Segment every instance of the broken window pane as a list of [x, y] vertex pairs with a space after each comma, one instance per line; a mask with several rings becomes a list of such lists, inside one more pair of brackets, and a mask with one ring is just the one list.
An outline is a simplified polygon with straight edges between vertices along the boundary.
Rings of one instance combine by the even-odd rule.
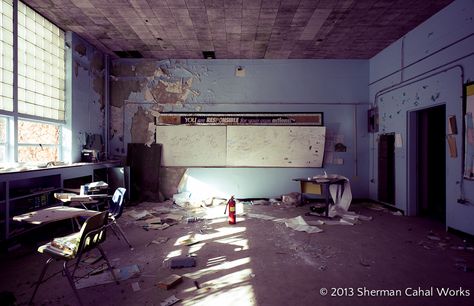
[[18, 120], [18, 162], [38, 162], [59, 161], [60, 130], [60, 126], [42, 122], [38, 122], [23, 120]]
[[18, 145], [18, 162], [42, 162], [57, 161], [59, 160], [58, 147], [56, 146], [37, 145], [31, 146], [22, 146]]

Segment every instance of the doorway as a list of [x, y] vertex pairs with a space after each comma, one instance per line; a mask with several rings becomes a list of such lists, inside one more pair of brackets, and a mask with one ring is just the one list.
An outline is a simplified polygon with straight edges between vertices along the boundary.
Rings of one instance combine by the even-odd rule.
[[433, 107], [413, 112], [410, 116], [411, 123], [410, 133], [412, 149], [410, 149], [410, 157], [413, 161], [410, 173], [413, 177], [411, 179], [411, 211], [418, 215], [433, 218], [445, 224], [446, 212], [446, 145], [445, 134], [446, 108], [444, 104], [439, 106]]
[[391, 134], [382, 134], [379, 136], [378, 151], [378, 200], [385, 203], [393, 205], [395, 204], [395, 135], [392, 132]]

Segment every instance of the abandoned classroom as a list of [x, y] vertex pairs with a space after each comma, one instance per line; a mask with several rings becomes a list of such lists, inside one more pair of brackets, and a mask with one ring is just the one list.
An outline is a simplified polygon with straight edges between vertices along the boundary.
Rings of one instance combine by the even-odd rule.
[[0, 305], [406, 305], [474, 305], [474, 0], [137, 0], [0, 0], [0, 20]]

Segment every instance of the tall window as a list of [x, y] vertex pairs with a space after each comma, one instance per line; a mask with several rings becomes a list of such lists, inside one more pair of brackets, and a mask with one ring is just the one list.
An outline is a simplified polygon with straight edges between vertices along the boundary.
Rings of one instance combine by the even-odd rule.
[[64, 32], [30, 8], [21, 2], [18, 5], [18, 113], [25, 114], [46, 118], [60, 120], [64, 120], [64, 89], [65, 81]]
[[0, 34], [0, 50], [1, 48], [0, 67], [1, 71], [0, 76], [0, 110], [13, 111], [13, 6], [12, 1], [3, 0], [0, 7], [1, 13], [0, 11], [1, 24], [2, 28]]
[[[2, 4], [1, 9], [1, 19], [2, 31], [0, 37], [1, 48], [0, 81], [1, 88], [0, 95], [0, 125], [0, 162], [12, 161], [23, 162], [43, 162], [61, 160], [61, 129], [65, 119], [65, 65], [64, 32], [32, 9], [20, 1], [14, 0], [1, 0]], [[14, 86], [14, 66], [17, 72], [17, 86]], [[13, 134], [8, 132], [8, 127], [17, 127]], [[9, 154], [9, 146], [14, 149], [15, 154]], [[17, 56], [17, 63], [13, 62], [15, 51]], [[12, 23], [16, 13], [17, 23]], [[13, 10], [17, 1], [17, 11]], [[12, 35], [16, 29], [17, 36]]]

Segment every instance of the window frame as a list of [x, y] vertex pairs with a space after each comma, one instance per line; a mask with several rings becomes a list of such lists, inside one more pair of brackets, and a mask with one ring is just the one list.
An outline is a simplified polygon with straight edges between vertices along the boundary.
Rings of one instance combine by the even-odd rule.
[[[19, 127], [18, 122], [23, 120], [30, 121], [58, 126], [59, 130], [59, 144], [40, 144], [43, 146], [53, 146], [58, 147], [58, 161], [62, 161], [64, 157], [63, 129], [67, 127], [66, 122], [67, 115], [65, 114], [63, 121], [59, 119], [45, 118], [38, 116], [25, 114], [18, 111], [19, 100], [18, 93], [20, 89], [18, 85], [19, 73], [18, 75], [19, 61], [19, 51], [18, 42], [19, 38], [18, 31], [19, 25], [18, 21], [19, 9], [19, 0], [12, 0], [13, 10], [13, 64], [13, 111], [0, 110], [0, 118], [7, 118], [7, 134], [6, 143], [0, 143], [0, 146], [5, 146], [6, 150], [6, 161], [0, 160], [0, 164], [5, 163], [18, 163], [19, 147], [39, 144], [24, 144], [18, 143], [18, 139]], [[64, 96], [64, 112], [66, 113], [67, 109], [66, 104], [66, 83], [67, 79], [66, 58], [66, 48], [64, 48], [64, 65], [64, 83], [63, 88]], [[50, 162], [50, 160], [46, 160], [40, 162], [32, 161], [24, 163], [38, 164], [46, 162]], [[33, 10], [26, 2], [21, 3]], [[57, 28], [56, 30], [65, 32], [60, 28], [53, 24]], [[64, 43], [66, 39], [64, 32]], [[47, 17], [41, 16], [47, 20]]]

